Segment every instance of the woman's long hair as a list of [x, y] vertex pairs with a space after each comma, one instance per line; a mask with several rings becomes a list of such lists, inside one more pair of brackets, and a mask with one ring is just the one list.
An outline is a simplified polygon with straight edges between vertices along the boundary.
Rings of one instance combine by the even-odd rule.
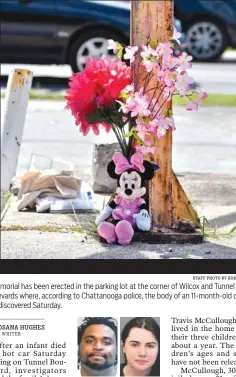
[[[157, 357], [149, 375], [152, 376], [160, 376], [160, 328], [159, 326], [153, 318], [149, 317], [136, 317], [132, 319], [127, 323], [122, 331], [121, 335], [121, 339], [124, 346], [126, 340], [129, 335], [130, 330], [133, 328], [142, 328], [149, 331], [153, 334], [156, 339], [158, 343], [158, 348], [159, 348]], [[126, 362], [127, 364], [127, 359]]]

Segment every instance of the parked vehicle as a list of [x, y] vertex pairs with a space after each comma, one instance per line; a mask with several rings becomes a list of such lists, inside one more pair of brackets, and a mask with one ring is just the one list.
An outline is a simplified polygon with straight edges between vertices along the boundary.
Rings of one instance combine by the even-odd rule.
[[193, 57], [196, 61], [214, 61], [218, 59], [228, 46], [236, 48], [236, 0], [193, 0], [189, 1], [183, 0], [175, 0], [175, 16], [181, 21], [186, 40], [185, 41], [187, 50]]
[[[112, 54], [111, 50], [107, 51], [107, 39], [113, 39], [125, 44], [129, 44], [130, 22], [130, 3], [125, 1], [73, 0], [1, 0], [0, 4], [1, 16], [1, 50], [0, 54], [2, 63], [70, 64], [74, 71], [83, 70], [86, 60], [88, 56], [92, 57]], [[180, 23], [176, 20], [176, 27], [180, 31]]]

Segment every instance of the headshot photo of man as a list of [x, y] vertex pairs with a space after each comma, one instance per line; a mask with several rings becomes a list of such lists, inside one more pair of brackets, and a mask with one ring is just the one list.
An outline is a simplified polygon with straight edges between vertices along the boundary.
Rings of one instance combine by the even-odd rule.
[[117, 322], [115, 318], [109, 317], [86, 317], [78, 319], [78, 366], [79, 372], [78, 376], [115, 376], [117, 372]]

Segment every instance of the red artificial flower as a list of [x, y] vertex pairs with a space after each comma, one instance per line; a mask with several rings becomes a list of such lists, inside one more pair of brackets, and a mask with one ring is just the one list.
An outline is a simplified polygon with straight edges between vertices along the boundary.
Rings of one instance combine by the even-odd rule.
[[75, 124], [80, 126], [80, 130], [85, 136], [91, 128], [95, 134], [99, 134], [99, 124], [105, 127], [108, 133], [111, 127], [111, 126], [104, 122], [96, 124], [92, 124], [87, 121], [86, 116], [93, 113], [98, 108], [102, 106], [111, 106], [120, 97], [120, 93], [125, 87], [131, 83], [131, 70], [125, 63], [109, 58], [104, 57], [100, 58], [88, 59], [84, 71], [74, 74], [70, 79], [69, 88], [66, 92], [65, 98], [67, 101], [67, 108], [71, 109], [72, 114], [75, 118]]

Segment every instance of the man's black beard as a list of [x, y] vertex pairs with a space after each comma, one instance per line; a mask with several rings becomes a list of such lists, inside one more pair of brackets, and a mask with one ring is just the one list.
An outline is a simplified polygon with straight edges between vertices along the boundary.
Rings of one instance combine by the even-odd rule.
[[106, 361], [102, 364], [91, 362], [90, 362], [88, 358], [87, 360], [83, 361], [81, 359], [81, 364], [86, 366], [90, 368], [91, 369], [98, 370], [98, 371], [110, 368], [110, 367], [114, 366], [114, 361], [113, 363], [109, 363]]

